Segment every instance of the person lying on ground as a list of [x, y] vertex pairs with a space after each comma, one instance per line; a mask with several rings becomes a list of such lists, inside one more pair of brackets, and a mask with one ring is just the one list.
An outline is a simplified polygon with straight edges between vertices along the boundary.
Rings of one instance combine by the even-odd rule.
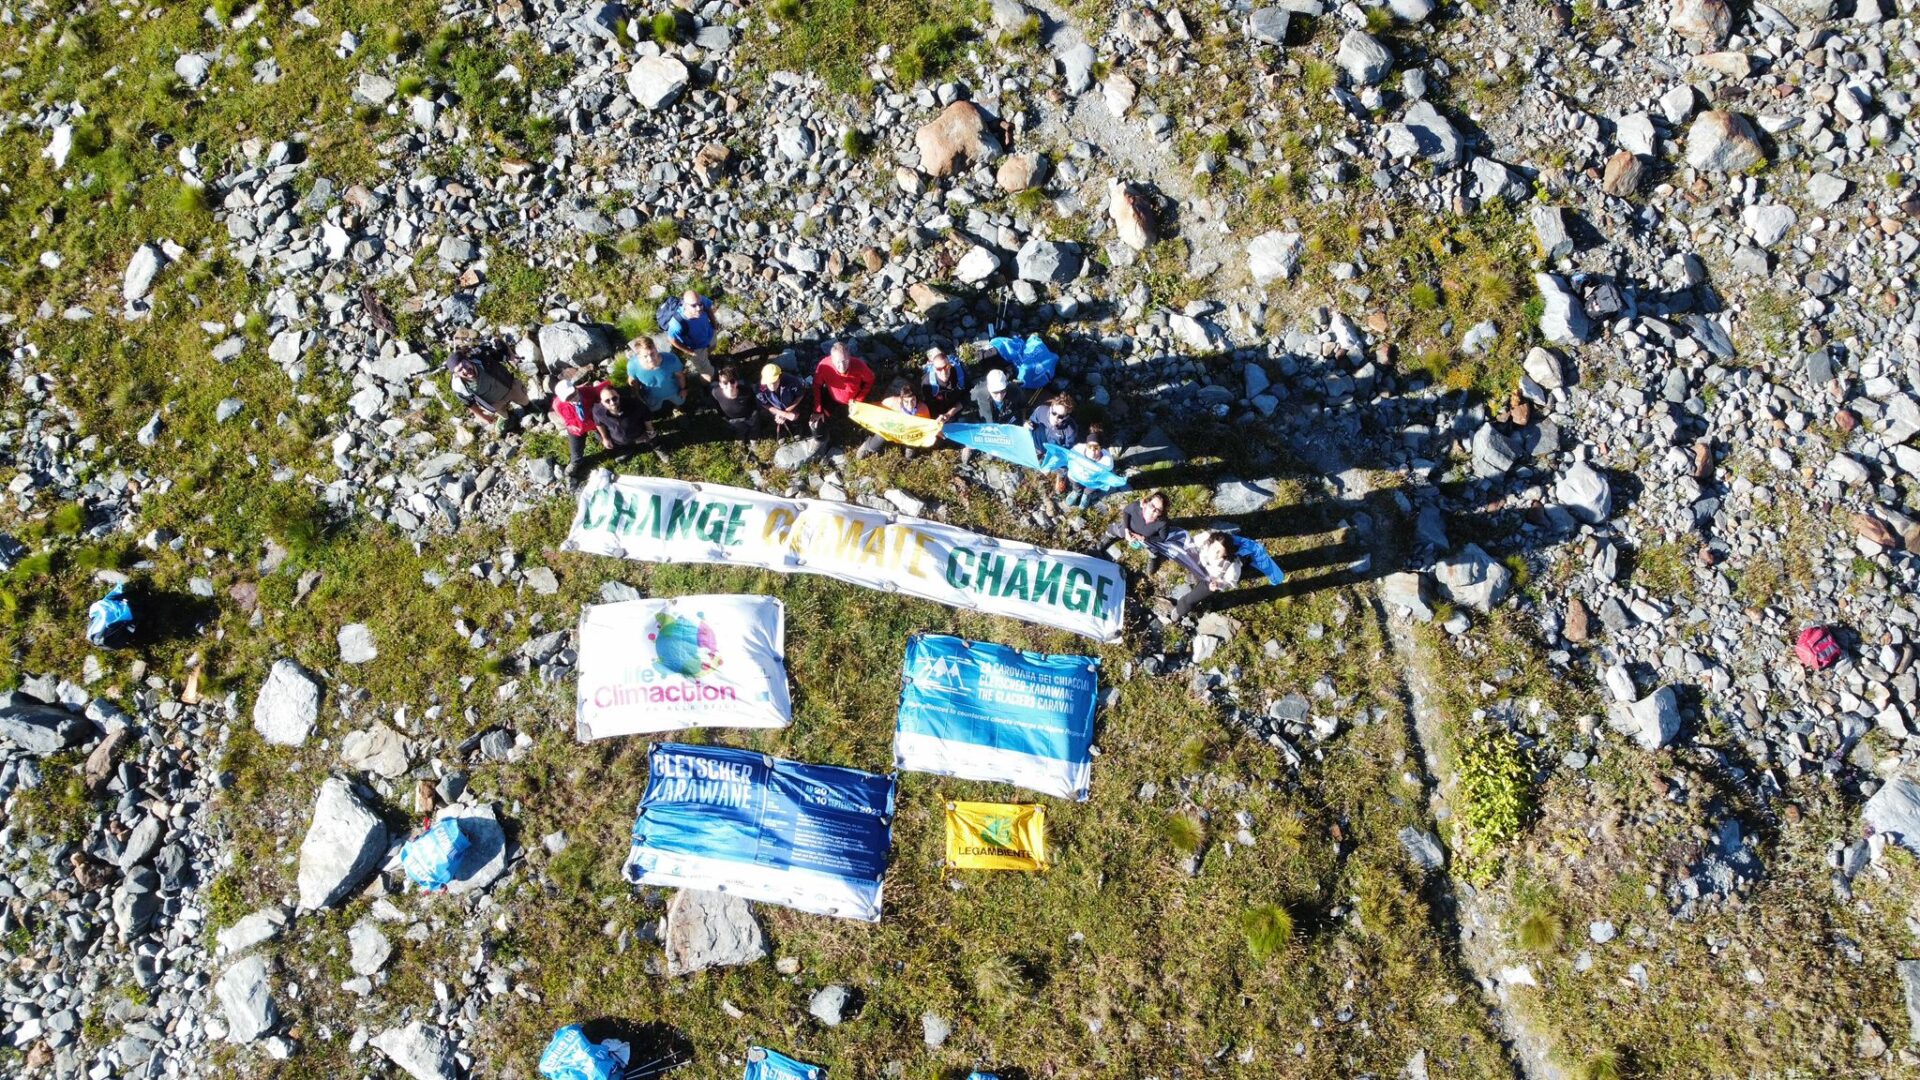
[[778, 435], [783, 438], [816, 433], [823, 420], [818, 412], [805, 412], [808, 397], [806, 385], [798, 378], [785, 372], [777, 363], [767, 363], [761, 369], [759, 383], [755, 394], [756, 402]]
[[455, 346], [447, 364], [452, 395], [467, 406], [470, 415], [484, 424], [505, 428], [510, 422], [515, 408], [529, 405], [528, 389], [508, 368], [496, 347], [491, 348], [474, 343]]
[[848, 405], [855, 401], [864, 401], [875, 385], [876, 379], [872, 370], [863, 360], [853, 355], [846, 341], [834, 341], [828, 354], [816, 366], [813, 387], [813, 412], [832, 420], [845, 420]]
[[1173, 607], [1171, 618], [1176, 621], [1185, 620], [1209, 597], [1233, 589], [1240, 581], [1242, 568], [1227, 534], [1211, 531], [1188, 534], [1173, 529], [1167, 536], [1169, 552], [1188, 572], [1190, 586]]
[[650, 335], [642, 335], [629, 343], [630, 351], [626, 370], [629, 383], [639, 394], [650, 415], [660, 415], [674, 409], [687, 410], [687, 380], [684, 367], [679, 357], [670, 353], [663, 355]]
[[710, 358], [717, 331], [712, 315], [712, 302], [695, 290], [689, 289], [682, 296], [676, 313], [663, 328], [668, 337], [671, 349], [703, 380], [711, 380], [716, 372]]
[[579, 382], [586, 373], [583, 368], [571, 368], [564, 373], [555, 387], [551, 407], [557, 423], [567, 438], [569, 449], [569, 476], [577, 480], [584, 461], [587, 439], [596, 432], [592, 414], [593, 407], [599, 402], [600, 390], [608, 384], [601, 382], [590, 383], [583, 388]]
[[[919, 399], [918, 392], [910, 382], [899, 380], [894, 383], [888, 395], [880, 404], [881, 408], [911, 416], [929, 418], [931, 414], [927, 405]], [[855, 458], [866, 458], [882, 450], [890, 442], [884, 436], [876, 433], [869, 436], [856, 451]], [[909, 457], [916, 453], [915, 447], [901, 447]]]
[[968, 377], [963, 366], [937, 346], [927, 349], [922, 395], [932, 415], [943, 422], [953, 421], [959, 417], [968, 400]]
[[729, 363], [717, 370], [712, 391], [713, 402], [723, 421], [734, 436], [743, 440], [764, 436], [773, 425], [753, 393], [741, 383], [738, 368]]
[[[1099, 424], [1093, 424], [1088, 427], [1085, 439], [1071, 449], [1075, 452], [1110, 471], [1114, 468], [1114, 457], [1104, 446], [1104, 427]], [[1072, 481], [1069, 476], [1068, 481], [1071, 490], [1064, 501], [1065, 507], [1085, 509], [1090, 508], [1103, 496], [1104, 492]]]

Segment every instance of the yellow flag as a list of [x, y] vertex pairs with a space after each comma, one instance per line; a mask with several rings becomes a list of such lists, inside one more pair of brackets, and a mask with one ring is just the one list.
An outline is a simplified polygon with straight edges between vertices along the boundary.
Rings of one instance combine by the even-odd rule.
[[863, 402], [854, 402], [849, 404], [849, 416], [857, 424], [889, 441], [913, 447], [931, 447], [937, 440], [943, 425], [941, 421], [911, 415]]
[[1044, 807], [1037, 805], [973, 802], [953, 802], [946, 805], [947, 864], [954, 868], [1020, 870], [1044, 870], [1047, 866]]

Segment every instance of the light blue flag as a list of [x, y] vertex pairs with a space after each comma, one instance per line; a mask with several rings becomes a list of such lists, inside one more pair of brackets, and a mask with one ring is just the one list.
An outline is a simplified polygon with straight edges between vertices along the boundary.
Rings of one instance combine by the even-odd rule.
[[798, 1061], [777, 1051], [757, 1046], [749, 1046], [744, 1080], [821, 1080], [827, 1074], [822, 1067]]
[[1044, 471], [1055, 472], [1064, 469], [1072, 481], [1082, 486], [1104, 492], [1128, 488], [1127, 479], [1086, 456], [1061, 445], [1047, 444], [1044, 448], [1044, 460], [1041, 467]]
[[989, 343], [1005, 361], [1015, 366], [1017, 379], [1024, 389], [1035, 390], [1045, 386], [1053, 379], [1057, 371], [1058, 359], [1037, 333], [1023, 340], [1009, 337], [992, 337]]
[[1032, 469], [1041, 468], [1032, 433], [1022, 425], [1010, 424], [974, 424], [948, 423], [942, 429], [941, 434], [947, 439], [964, 447]]

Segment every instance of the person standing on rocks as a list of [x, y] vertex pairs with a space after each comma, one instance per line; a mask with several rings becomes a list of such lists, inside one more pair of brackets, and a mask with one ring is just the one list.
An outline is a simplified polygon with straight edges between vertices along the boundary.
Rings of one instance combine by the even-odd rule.
[[[1070, 394], [1061, 393], [1035, 409], [1027, 420], [1027, 427], [1033, 432], [1038, 448], [1055, 445], [1071, 449], [1078, 440], [1079, 432], [1074, 416], [1076, 403]], [[1065, 474], [1056, 474], [1052, 483], [1055, 496], [1065, 494], [1069, 485]]]
[[656, 448], [657, 436], [647, 406], [639, 399], [610, 384], [601, 384], [597, 402], [592, 410], [592, 418], [603, 448], [615, 457], [625, 457], [644, 449], [653, 449], [664, 462], [664, 455]]
[[452, 394], [468, 408], [470, 415], [484, 424], [505, 428], [510, 423], [514, 410], [529, 405], [528, 389], [507, 367], [497, 348], [468, 343], [455, 346], [447, 363]]
[[762, 367], [755, 396], [757, 404], [779, 437], [788, 438], [817, 432], [822, 421], [818, 412], [806, 412], [807, 388], [800, 379], [785, 372], [778, 364], [768, 363]]
[[764, 436], [772, 424], [767, 414], [761, 407], [755, 393], [741, 383], [738, 368], [729, 364], [719, 368], [715, 376], [712, 396], [716, 409], [732, 434], [742, 441]]
[[930, 347], [926, 352], [924, 384], [922, 395], [933, 417], [945, 422], [953, 421], [959, 417], [968, 399], [968, 378], [964, 367], [938, 347]]
[[643, 335], [628, 343], [631, 351], [626, 369], [629, 382], [641, 395], [645, 406], [651, 415], [659, 415], [674, 409], [687, 410], [687, 381], [684, 367], [678, 356], [671, 354], [662, 355], [652, 337]]
[[848, 407], [853, 401], [863, 401], [877, 382], [873, 371], [862, 359], [853, 355], [847, 343], [843, 340], [833, 342], [828, 354], [816, 366], [813, 388], [813, 412], [827, 421], [843, 421], [847, 417]]
[[583, 389], [578, 383], [585, 369], [573, 368], [565, 372], [555, 387], [551, 408], [557, 422], [567, 437], [570, 457], [569, 474], [572, 479], [578, 480], [584, 463], [587, 439], [597, 431], [592, 416], [593, 407], [599, 402], [600, 391], [608, 385], [604, 382], [591, 383]]
[[[1111, 472], [1114, 466], [1114, 457], [1104, 446], [1104, 427], [1099, 424], [1090, 424], [1085, 439], [1071, 449], [1092, 462]], [[1072, 481], [1069, 476], [1068, 481], [1071, 490], [1064, 501], [1066, 508], [1090, 509], [1102, 496], [1104, 492]]]
[[710, 358], [717, 332], [712, 315], [712, 301], [690, 288], [681, 297], [677, 312], [663, 328], [668, 337], [671, 349], [701, 379], [711, 381], [716, 373]]
[[[890, 389], [889, 394], [880, 404], [881, 408], [920, 418], [929, 418], [932, 414], [926, 403], [920, 400], [918, 393], [913, 384], [903, 379], [895, 382]], [[855, 452], [856, 458], [866, 458], [878, 452], [886, 446], [889, 440], [877, 433], [868, 437]], [[902, 446], [903, 451], [911, 457], [917, 452], [915, 448]]]
[[1214, 594], [1229, 591], [1239, 584], [1242, 568], [1231, 541], [1224, 532], [1205, 531], [1189, 535], [1181, 562], [1188, 570], [1190, 586], [1173, 607], [1173, 620], [1186, 620], [1201, 603]]

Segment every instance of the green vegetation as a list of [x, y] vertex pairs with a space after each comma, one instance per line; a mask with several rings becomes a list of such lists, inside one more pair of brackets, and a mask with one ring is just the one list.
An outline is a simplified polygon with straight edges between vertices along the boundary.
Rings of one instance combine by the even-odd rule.
[[859, 91], [865, 63], [880, 43], [893, 47], [893, 75], [902, 87], [939, 76], [950, 66], [973, 33], [974, 6], [961, 0], [775, 0], [769, 13], [782, 24], [779, 34], [762, 45], [772, 67], [818, 73], [835, 92], [852, 93]]
[[1292, 939], [1294, 926], [1292, 918], [1285, 909], [1276, 905], [1264, 905], [1246, 911], [1241, 918], [1249, 952], [1257, 962], [1263, 962], [1285, 950]]

